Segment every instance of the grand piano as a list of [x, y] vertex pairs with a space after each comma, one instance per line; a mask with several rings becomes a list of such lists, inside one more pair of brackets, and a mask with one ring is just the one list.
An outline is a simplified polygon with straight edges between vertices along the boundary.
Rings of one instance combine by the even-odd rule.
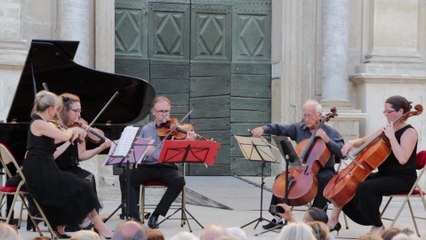
[[5, 144], [11, 150], [18, 162], [22, 161], [26, 148], [27, 135], [30, 119], [30, 114], [35, 95], [38, 91], [43, 90], [43, 83], [47, 84], [49, 91], [59, 94], [66, 92], [75, 94], [80, 97], [82, 105], [82, 117], [90, 123], [114, 94], [117, 90], [119, 94], [99, 117], [93, 126], [101, 129], [105, 132], [105, 136], [111, 139], [118, 139], [124, 127], [138, 122], [149, 114], [151, 102], [155, 96], [154, 88], [145, 80], [133, 77], [103, 72], [80, 66], [73, 61], [79, 42], [71, 41], [33, 40], [19, 82], [12, 104], [5, 122], [0, 123], [0, 142]]

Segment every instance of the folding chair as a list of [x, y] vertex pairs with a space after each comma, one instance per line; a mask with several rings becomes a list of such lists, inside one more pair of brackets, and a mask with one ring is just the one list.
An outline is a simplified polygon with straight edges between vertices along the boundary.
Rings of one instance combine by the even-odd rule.
[[[415, 214], [412, 207], [411, 201], [410, 201], [412, 197], [419, 197], [422, 202], [423, 206], [423, 211], [424, 209], [426, 213], [426, 203], [425, 198], [426, 192], [422, 190], [421, 185], [420, 187], [419, 181], [424, 174], [426, 167], [425, 168], [426, 160], [426, 149], [417, 153], [416, 158], [416, 168], [419, 172], [417, 178], [417, 179], [412, 187], [409, 192], [396, 193], [389, 195], [389, 199], [385, 205], [381, 213], [381, 219], [392, 221], [390, 227], [393, 227], [395, 224], [406, 204], [408, 203], [408, 205], [412, 220], [414, 224], [417, 235], [420, 237], [420, 233], [417, 224], [416, 219], [426, 220], [426, 214], [424, 218]], [[404, 198], [403, 202], [396, 215], [392, 218], [383, 216], [390, 203], [393, 199], [398, 197], [402, 197]]]
[[11, 153], [4, 144], [0, 144], [0, 162], [6, 173], [9, 177], [13, 177], [9, 168], [10, 164], [16, 169], [16, 173], [21, 177], [21, 181], [19, 183], [17, 187], [4, 187], [0, 188], [0, 199], [2, 203], [5, 199], [5, 195], [14, 195], [13, 200], [9, 211], [5, 217], [0, 217], [0, 220], [4, 220], [8, 225], [11, 219], [15, 204], [18, 198], [21, 200], [22, 204], [21, 206], [19, 224], [20, 224], [22, 213], [23, 208], [27, 209], [29, 219], [26, 219], [32, 221], [38, 233], [42, 236], [44, 235], [42, 233], [36, 222], [43, 221], [47, 224], [48, 230], [51, 234], [54, 239], [58, 237], [50, 224], [47, 219], [37, 200], [33, 198], [36, 207], [41, 216], [42, 217], [37, 217], [32, 214], [29, 210], [28, 204], [25, 196], [32, 196], [29, 192], [24, 189], [25, 183], [25, 177], [20, 167]]
[[[161, 188], [165, 189], [166, 188], [165, 184], [161, 181], [157, 180], [153, 180], [141, 185], [140, 190], [140, 218], [143, 224], [144, 220], [149, 218], [149, 213], [146, 213], [145, 209], [155, 209], [156, 205], [157, 204], [146, 203], [146, 189], [152, 188], [156, 188], [157, 189]], [[185, 186], [182, 192], [182, 200], [180, 204], [172, 204], [172, 205], [170, 209], [174, 209], [183, 208], [184, 210], [185, 204], [183, 197], [185, 190]], [[181, 219], [182, 221], [182, 225], [184, 224], [183, 219]]]

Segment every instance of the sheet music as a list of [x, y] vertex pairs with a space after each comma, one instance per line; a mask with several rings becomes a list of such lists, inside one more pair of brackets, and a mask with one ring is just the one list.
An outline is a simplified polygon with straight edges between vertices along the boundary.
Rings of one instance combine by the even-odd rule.
[[122, 133], [118, 144], [115, 149], [114, 153], [110, 155], [113, 156], [127, 156], [139, 129], [139, 127], [127, 126]]
[[271, 162], [277, 162], [271, 150], [271, 145], [266, 139], [251, 137], [234, 136], [237, 141], [244, 156], [247, 160], [261, 160]]

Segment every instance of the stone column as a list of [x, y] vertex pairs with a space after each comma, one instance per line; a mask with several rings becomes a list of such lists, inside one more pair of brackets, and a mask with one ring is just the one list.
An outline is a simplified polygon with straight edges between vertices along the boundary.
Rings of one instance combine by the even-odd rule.
[[326, 105], [330, 104], [342, 106], [349, 106], [348, 101], [348, 53], [348, 36], [349, 4], [348, 0], [323, 0], [323, 64], [322, 91], [322, 102]]
[[22, 1], [1, 1], [2, 6], [0, 10], [0, 89], [1, 93], [0, 104], [0, 121], [5, 121], [10, 108], [24, 62], [25, 62], [27, 47], [26, 42], [22, 37], [22, 28], [23, 24], [22, 19]]
[[61, 40], [74, 40], [80, 42], [74, 61], [81, 65], [88, 67], [93, 68], [94, 64], [94, 13], [94, 5], [93, 1], [81, 0], [75, 0], [71, 1], [67, 0], [61, 0], [57, 2], [57, 38]]

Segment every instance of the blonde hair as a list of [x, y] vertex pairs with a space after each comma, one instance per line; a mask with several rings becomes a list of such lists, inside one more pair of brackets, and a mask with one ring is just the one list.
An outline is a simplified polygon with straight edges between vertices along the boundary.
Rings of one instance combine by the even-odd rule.
[[313, 233], [317, 240], [329, 240], [330, 238], [330, 233], [329, 229], [325, 223], [324, 222], [316, 221], [306, 223], [312, 228]]
[[35, 95], [35, 98], [32, 111], [31, 112], [31, 117], [35, 115], [38, 112], [42, 112], [49, 108], [50, 107], [57, 107], [61, 108], [62, 105], [59, 103], [57, 95], [53, 93], [48, 91], [42, 90]]
[[20, 240], [22, 239], [18, 234], [16, 230], [16, 229], [9, 225], [3, 222], [1, 223], [0, 224], [0, 239], [15, 240]]
[[76, 232], [72, 235], [71, 240], [101, 240], [100, 236], [96, 233], [94, 231], [88, 230], [81, 230]]
[[316, 240], [315, 236], [313, 234], [312, 228], [310, 227], [306, 224], [302, 222], [297, 222], [295, 223], [291, 223], [283, 227], [282, 231], [280, 233], [277, 237], [276, 240], [299, 239], [310, 240]]

